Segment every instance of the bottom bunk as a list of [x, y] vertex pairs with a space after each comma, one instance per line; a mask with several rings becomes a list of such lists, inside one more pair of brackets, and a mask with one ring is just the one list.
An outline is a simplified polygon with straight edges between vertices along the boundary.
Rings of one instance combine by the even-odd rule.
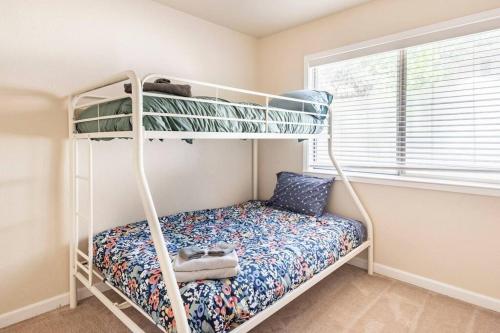
[[[260, 201], [251, 201], [223, 208], [181, 213], [160, 218], [164, 236], [168, 241], [168, 252], [174, 257], [181, 248], [192, 245], [207, 246], [218, 242], [235, 243], [241, 271], [236, 277], [216, 280], [200, 280], [178, 283], [192, 332], [227, 332], [250, 319], [284, 298], [289, 293], [307, 284], [333, 266], [338, 261], [363, 244], [366, 239], [366, 231], [363, 224], [354, 220], [330, 214], [316, 217], [275, 209]], [[175, 331], [175, 323], [147, 222], [143, 221], [101, 232], [94, 237], [94, 264], [102, 273], [106, 281], [118, 289], [152, 318], [155, 323], [169, 332]]]

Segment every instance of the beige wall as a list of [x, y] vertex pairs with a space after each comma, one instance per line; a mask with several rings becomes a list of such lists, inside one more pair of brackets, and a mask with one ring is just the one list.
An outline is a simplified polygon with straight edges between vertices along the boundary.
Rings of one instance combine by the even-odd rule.
[[[41, 1], [2, 0], [0, 4], [0, 287], [0, 314], [67, 292], [68, 286], [67, 232], [69, 227], [66, 217], [68, 199], [66, 138], [67, 134], [67, 120], [62, 97], [75, 89], [111, 74], [128, 69], [136, 69], [140, 74], [158, 72], [246, 88], [254, 88], [256, 39], [249, 37], [170, 9], [153, 1], [69, 1], [63, 0]], [[250, 176], [251, 152], [249, 143], [241, 141], [196, 142], [192, 145], [178, 141], [148, 144], [146, 148], [146, 168], [151, 180], [152, 190], [160, 214], [192, 209], [220, 206], [249, 199], [251, 194]], [[97, 229], [142, 219], [144, 215], [140, 206], [132, 173], [129, 141], [95, 143]]]
[[[375, 224], [375, 261], [379, 263], [500, 299], [500, 243], [497, 238], [500, 233], [500, 198], [398, 187], [356, 183], [355, 187], [372, 216]], [[260, 40], [258, 46], [258, 89], [275, 93], [303, 87], [303, 63], [305, 55], [371, 39], [498, 7], [498, 0], [375, 0], [368, 3]], [[275, 173], [282, 170], [302, 171], [302, 145], [291, 141], [265, 141], [260, 144], [260, 197], [267, 198], [271, 195], [275, 181]], [[338, 213], [351, 216], [359, 216], [350, 202], [341, 183], [336, 182], [331, 208]]]
[[[92, 81], [131, 67], [140, 73], [159, 72], [253, 89], [257, 79], [260, 90], [278, 93], [303, 86], [303, 55], [309, 54], [496, 7], [499, 1], [436, 1], [424, 0], [376, 1], [258, 41], [246, 36], [178, 12], [151, 1], [116, 0], [112, 1], [31, 1], [5, 0], [0, 2], [0, 156], [0, 314], [63, 293], [67, 291], [67, 180], [66, 117], [62, 97], [72, 90]], [[497, 264], [500, 253], [496, 238], [500, 231], [500, 201], [496, 198], [363, 184], [355, 184], [376, 222], [376, 260], [381, 263], [499, 298], [500, 268]], [[184, 142], [150, 143], [146, 149], [146, 166], [159, 213], [164, 214], [183, 210], [218, 206], [248, 199], [250, 195], [250, 148], [248, 142], [199, 142], [189, 147]], [[143, 217], [131, 175], [130, 148], [126, 141], [95, 143], [97, 229], [133, 221]], [[280, 170], [302, 170], [302, 145], [292, 141], [262, 141], [260, 147], [260, 196], [268, 198], [274, 185], [274, 173]], [[340, 185], [336, 184], [332, 207], [341, 214], [357, 216]]]

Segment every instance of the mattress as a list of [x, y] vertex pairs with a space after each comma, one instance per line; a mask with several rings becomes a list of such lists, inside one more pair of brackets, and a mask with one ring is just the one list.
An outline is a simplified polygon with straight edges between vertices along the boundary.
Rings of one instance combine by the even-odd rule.
[[[236, 244], [242, 270], [236, 277], [216, 280], [202, 280], [178, 284], [188, 315], [189, 324], [193, 332], [226, 332], [267, 308], [286, 294], [329, 266], [358, 246], [365, 240], [366, 230], [359, 221], [328, 214], [318, 218], [272, 208], [259, 201], [250, 201], [229, 207], [181, 213], [160, 218], [163, 233], [168, 243], [168, 250], [172, 257], [183, 247], [191, 245], [207, 245], [222, 241]], [[155, 322], [170, 332], [175, 331], [173, 314], [162, 277], [147, 223], [143, 221], [104, 231], [94, 236], [94, 263], [108, 281], [120, 290], [152, 317]]]
[[[242, 119], [265, 120], [265, 112], [261, 109], [256, 109], [248, 106], [257, 106], [259, 104], [245, 103], [246, 106], [236, 106], [152, 96], [143, 96], [143, 111], [148, 112], [203, 116], [222, 117]], [[165, 117], [148, 115], [143, 118], [144, 127], [148, 131], [174, 131], [207, 132], [256, 133], [265, 132], [265, 123], [249, 122], [214, 119], [198, 119], [183, 117]], [[268, 114], [268, 120], [295, 123], [305, 123], [309, 125], [285, 124], [269, 124], [268, 133], [308, 134], [318, 134], [323, 127], [317, 125], [324, 123], [324, 116], [307, 114], [274, 111], [270, 110]], [[125, 98], [109, 102], [87, 108], [77, 113], [75, 121], [101, 116], [128, 114], [132, 113], [131, 98]], [[79, 133], [118, 131], [132, 131], [131, 117], [122, 117], [78, 123], [76, 127]], [[216, 99], [208, 97], [196, 97], [197, 99], [210, 100]], [[219, 99], [219, 101], [228, 101]]]

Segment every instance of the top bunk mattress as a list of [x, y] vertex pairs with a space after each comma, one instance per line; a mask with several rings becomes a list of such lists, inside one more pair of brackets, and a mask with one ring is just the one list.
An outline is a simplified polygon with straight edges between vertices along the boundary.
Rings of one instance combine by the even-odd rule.
[[[250, 201], [245, 203], [223, 208], [181, 213], [160, 218], [163, 233], [168, 243], [168, 251], [172, 257], [183, 247], [194, 245], [206, 246], [218, 242], [224, 242], [236, 244], [241, 270], [237, 277], [215, 280], [201, 280], [178, 284], [186, 309], [190, 327], [193, 332], [226, 332], [267, 308], [286, 294], [328, 267], [363, 243], [366, 238], [366, 230], [361, 222], [327, 213], [318, 218], [268, 207], [262, 201]], [[147, 222], [143, 221], [101, 232], [94, 237], [94, 264], [103, 274], [105, 279], [120, 290], [152, 317], [155, 322], [169, 332], [175, 331], [173, 314], [161, 273]]]
[[[221, 117], [250, 120], [265, 121], [265, 114], [264, 110], [250, 107], [262, 105], [251, 103], [243, 103], [248, 106], [238, 106], [223, 104], [218, 104], [174, 98], [151, 96], [145, 95], [143, 99], [143, 112], [150, 112], [198, 116]], [[147, 115], [142, 119], [146, 131], [172, 131], [205, 132], [250, 133], [266, 133], [265, 123], [217, 119], [208, 119], [185, 117], [171, 117]], [[318, 125], [324, 124], [324, 116], [300, 113], [269, 110], [268, 115], [268, 121], [286, 122], [286, 124], [269, 123], [267, 133], [298, 134], [319, 134], [324, 127]], [[132, 114], [131, 98], [124, 98], [88, 108], [76, 113], [76, 120], [115, 115]], [[131, 117], [122, 117], [77, 123], [76, 128], [79, 133], [126, 131], [132, 131]], [[216, 101], [216, 98], [206, 97], [193, 97], [209, 101]], [[218, 99], [218, 101], [229, 102], [225, 100]]]

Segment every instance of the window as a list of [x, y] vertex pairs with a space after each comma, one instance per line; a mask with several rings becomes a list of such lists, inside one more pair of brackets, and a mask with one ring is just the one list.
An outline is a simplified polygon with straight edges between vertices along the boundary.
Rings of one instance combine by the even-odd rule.
[[[335, 155], [345, 170], [366, 175], [374, 174], [407, 177], [450, 179], [489, 183], [500, 183], [500, 30], [494, 30], [361, 57], [311, 66], [309, 72], [309, 80], [311, 88], [330, 91], [334, 96], [333, 111], [333, 147]], [[325, 138], [310, 141], [308, 151], [308, 170], [318, 170], [333, 169], [328, 154], [328, 143]]]

